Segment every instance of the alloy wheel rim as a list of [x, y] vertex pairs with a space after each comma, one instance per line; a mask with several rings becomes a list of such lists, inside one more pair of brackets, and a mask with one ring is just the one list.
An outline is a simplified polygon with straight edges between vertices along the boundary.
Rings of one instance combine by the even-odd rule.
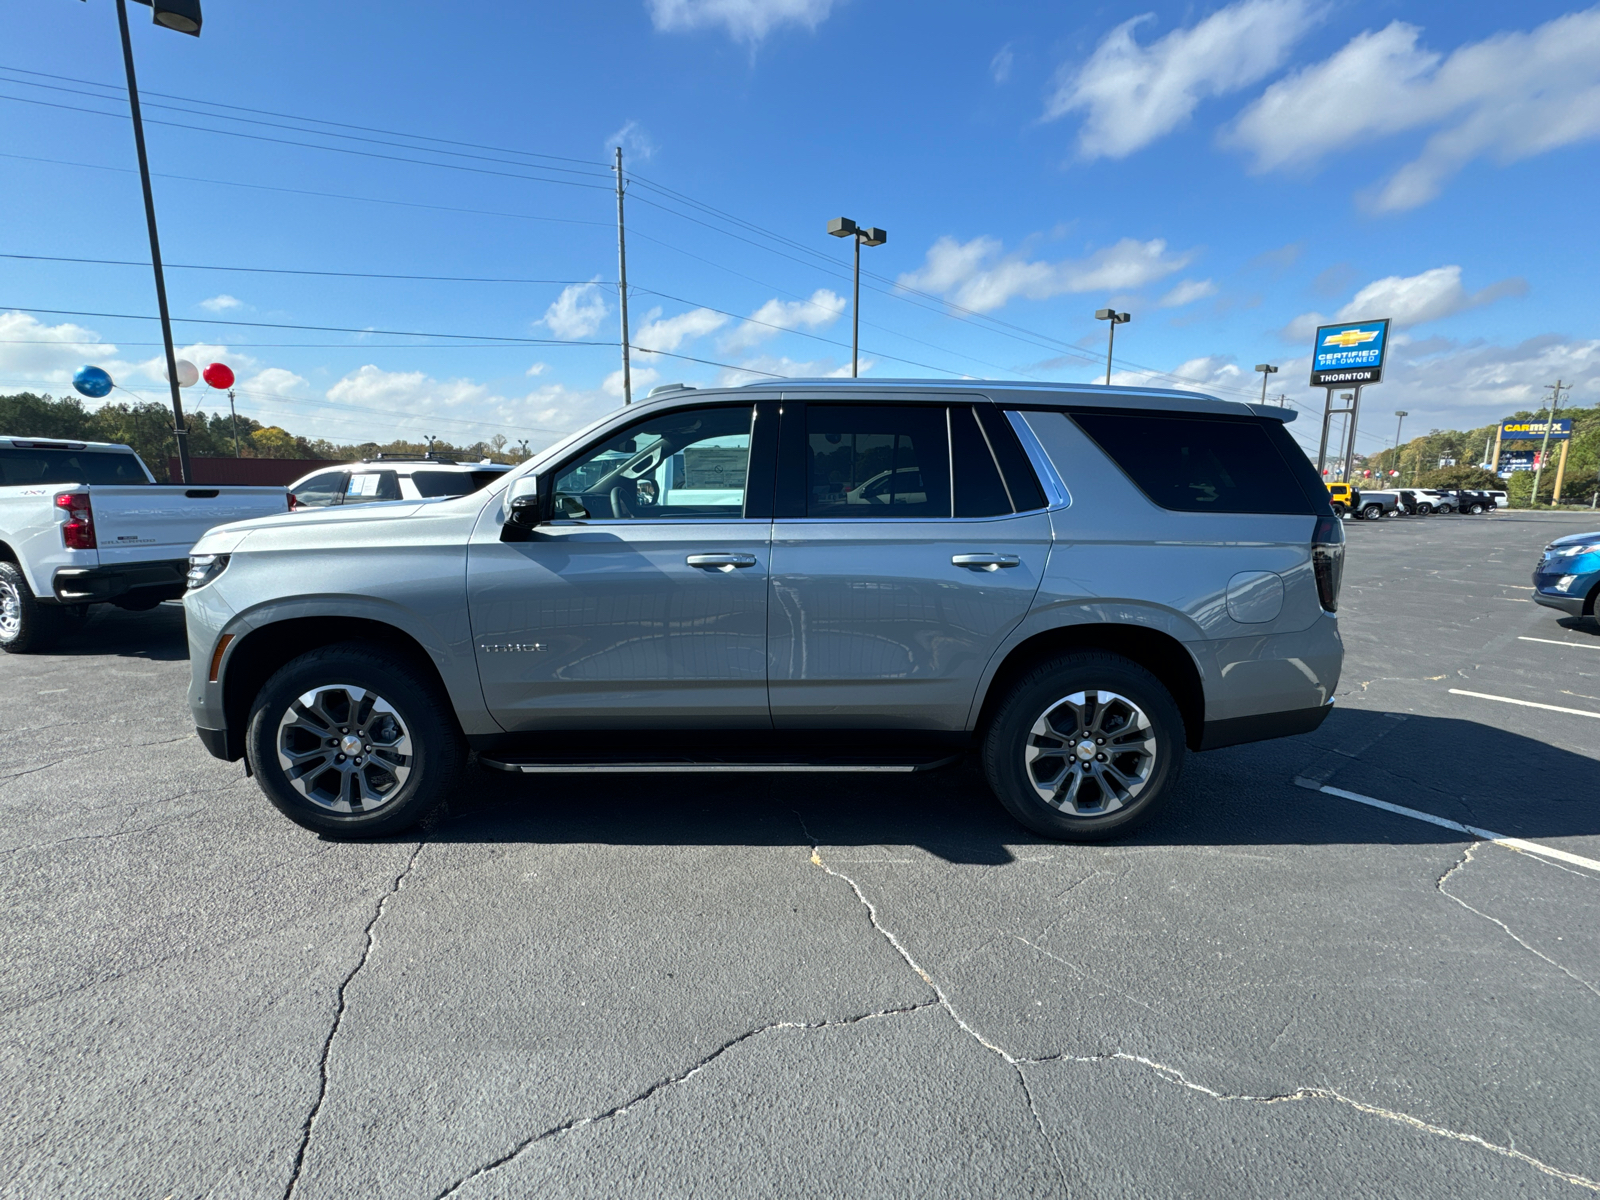
[[275, 743], [279, 762], [290, 785], [307, 801], [331, 812], [356, 815], [370, 813], [389, 804], [402, 789], [411, 773], [415, 753], [407, 726], [396, 708], [372, 689], [350, 684], [326, 684], [301, 694], [288, 707], [279, 722]]
[[1061, 698], [1048, 706], [1032, 726], [1024, 747], [1024, 765], [1030, 785], [1044, 802], [1067, 816], [1103, 816], [1130, 806], [1147, 788], [1157, 767], [1158, 755], [1155, 731], [1147, 715], [1133, 700], [1110, 690], [1086, 689]]
[[19, 634], [21, 627], [21, 598], [15, 585], [9, 580], [0, 580], [0, 636], [9, 641], [13, 639]]

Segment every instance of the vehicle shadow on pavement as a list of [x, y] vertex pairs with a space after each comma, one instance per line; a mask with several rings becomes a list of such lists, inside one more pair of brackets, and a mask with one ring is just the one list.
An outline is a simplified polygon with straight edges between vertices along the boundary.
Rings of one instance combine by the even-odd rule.
[[188, 651], [184, 610], [180, 604], [162, 604], [142, 612], [125, 611], [106, 604], [93, 606], [87, 619], [70, 618], [61, 639], [46, 652], [46, 656], [78, 657], [108, 655], [168, 662], [187, 659]]
[[[1313, 734], [1189, 756], [1177, 794], [1149, 823], [1109, 846], [1457, 844], [1470, 836], [1296, 785], [1304, 777], [1505, 835], [1532, 838], [1600, 834], [1600, 799], [1594, 759], [1474, 721], [1339, 709]], [[656, 845], [915, 846], [952, 864], [1007, 865], [1032, 847], [1056, 845], [1025, 831], [1000, 808], [970, 757], [959, 765], [917, 775], [517, 775], [475, 767], [428, 836], [437, 842]]]
[[1592, 638], [1600, 639], [1600, 622], [1592, 618], [1583, 618], [1566, 616], [1559, 619], [1557, 623], [1566, 631]]

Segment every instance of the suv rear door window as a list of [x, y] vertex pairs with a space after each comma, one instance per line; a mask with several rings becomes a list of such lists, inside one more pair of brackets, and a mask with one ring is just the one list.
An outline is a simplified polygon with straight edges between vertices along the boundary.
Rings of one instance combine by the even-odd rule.
[[347, 505], [398, 500], [403, 499], [397, 472], [389, 471], [352, 472], [346, 485], [343, 503]]
[[1080, 409], [1071, 412], [1072, 419], [1100, 446], [1153, 502], [1174, 511], [1309, 515], [1314, 509], [1267, 431], [1257, 420]]
[[59, 484], [116, 485], [147, 485], [151, 482], [132, 453], [65, 449], [0, 447], [0, 486], [50, 485]]
[[945, 409], [941, 406], [839, 406], [810, 403], [806, 407], [807, 517], [881, 519], [909, 517], [950, 517], [951, 503], [949, 453]]
[[339, 504], [342, 500], [345, 487], [346, 471], [328, 471], [310, 477], [293, 490], [296, 507], [321, 507]]

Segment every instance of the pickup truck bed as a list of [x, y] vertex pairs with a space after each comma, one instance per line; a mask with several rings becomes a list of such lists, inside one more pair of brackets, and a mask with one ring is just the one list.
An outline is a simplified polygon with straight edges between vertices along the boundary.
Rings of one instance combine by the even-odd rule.
[[[287, 511], [287, 492], [277, 487], [158, 485], [129, 446], [0, 437], [0, 605], [9, 616], [0, 618], [0, 649], [19, 641], [19, 623], [52, 624], [45, 606], [75, 606], [106, 602], [141, 610], [184, 595], [189, 549], [210, 527]], [[49, 640], [20, 637], [23, 644]]]

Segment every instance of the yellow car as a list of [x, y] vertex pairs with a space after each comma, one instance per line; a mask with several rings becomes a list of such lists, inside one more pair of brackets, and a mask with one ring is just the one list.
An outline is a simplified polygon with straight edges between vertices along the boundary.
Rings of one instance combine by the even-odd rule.
[[1330, 482], [1325, 484], [1330, 494], [1330, 500], [1335, 513], [1342, 516], [1345, 512], [1354, 512], [1359, 509], [1360, 490], [1348, 484]]

